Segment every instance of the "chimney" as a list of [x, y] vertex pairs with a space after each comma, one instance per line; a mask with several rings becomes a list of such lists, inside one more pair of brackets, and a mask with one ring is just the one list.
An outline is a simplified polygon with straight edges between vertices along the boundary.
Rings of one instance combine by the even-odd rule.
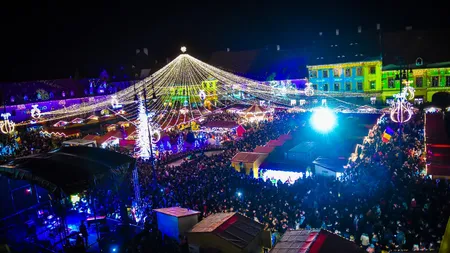
[[336, 29], [336, 34], [338, 37], [339, 33], [339, 29]]
[[362, 27], [360, 26], [358, 26], [358, 33], [361, 33], [362, 31]]
[[379, 23], [376, 24], [376, 29], [379, 30], [381, 29], [381, 27]]
[[280, 51], [280, 45], [277, 45], [276, 47], [277, 51]]
[[411, 31], [412, 30], [412, 26], [406, 26], [405, 30], [406, 28], [406, 31]]

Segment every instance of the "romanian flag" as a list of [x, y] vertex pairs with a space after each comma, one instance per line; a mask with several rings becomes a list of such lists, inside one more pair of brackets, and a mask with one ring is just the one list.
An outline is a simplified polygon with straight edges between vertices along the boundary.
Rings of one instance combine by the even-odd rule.
[[394, 133], [394, 132], [391, 128], [387, 127], [384, 132], [382, 136], [382, 141], [386, 143], [390, 141], [391, 138]]

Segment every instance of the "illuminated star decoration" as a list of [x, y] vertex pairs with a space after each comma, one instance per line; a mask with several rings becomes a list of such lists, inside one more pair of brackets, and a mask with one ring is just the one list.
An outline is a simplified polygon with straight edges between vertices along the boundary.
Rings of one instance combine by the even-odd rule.
[[409, 85], [414, 81], [408, 80], [409, 81], [405, 80], [403, 82], [404, 86], [405, 85], [403, 89], [402, 88], [402, 93], [405, 93], [405, 97], [407, 100], [411, 100], [415, 98], [414, 97], [415, 89], [411, 86]]
[[0, 131], [4, 134], [10, 134], [14, 132], [15, 124], [15, 123], [10, 120], [9, 121], [9, 116], [11, 116], [11, 114], [9, 113], [2, 113], [1, 116], [3, 119], [3, 121], [0, 121]]
[[182, 53], [185, 53], [187, 50], [188, 49], [184, 46], [183, 45], [180, 49]]
[[314, 88], [312, 87], [312, 83], [308, 81], [307, 81], [305, 85], [306, 85], [305, 90], [304, 88], [304, 92], [306, 96], [313, 96], [314, 94]]
[[40, 108], [39, 110], [37, 103], [36, 105], [32, 105], [32, 109], [30, 111], [31, 117], [34, 119], [39, 119], [41, 117], [41, 113]]
[[390, 115], [391, 120], [394, 122], [399, 123], [403, 123], [408, 122], [411, 118], [413, 114], [412, 106], [411, 105], [407, 100], [406, 98], [406, 94], [404, 92], [394, 95], [395, 100], [394, 101], [391, 106]]

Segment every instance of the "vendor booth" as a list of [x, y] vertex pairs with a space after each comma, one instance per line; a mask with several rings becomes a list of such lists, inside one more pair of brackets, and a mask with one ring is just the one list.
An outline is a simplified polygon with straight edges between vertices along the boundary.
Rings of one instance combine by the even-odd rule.
[[254, 178], [258, 178], [259, 174], [259, 167], [268, 155], [268, 154], [261, 153], [245, 152], [240, 152], [235, 155], [232, 159], [232, 167], [236, 169], [235, 170], [239, 172], [243, 172], [247, 175], [251, 175], [252, 172], [253, 174]]

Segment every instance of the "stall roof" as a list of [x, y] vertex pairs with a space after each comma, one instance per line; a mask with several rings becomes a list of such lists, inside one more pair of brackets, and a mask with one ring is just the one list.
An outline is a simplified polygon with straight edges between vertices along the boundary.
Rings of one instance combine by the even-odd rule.
[[259, 153], [247, 152], [239, 152], [232, 158], [232, 162], [239, 162], [248, 163], [252, 163], [259, 159], [263, 154]]
[[197, 215], [201, 213], [198, 211], [193, 210], [185, 208], [177, 207], [168, 207], [170, 208], [165, 208], [155, 209], [154, 211], [161, 213], [179, 218], [181, 217], [185, 217], [195, 215]]
[[210, 128], [215, 128], [213, 127], [220, 128], [229, 128], [229, 129], [237, 127], [239, 125], [234, 121], [212, 121], [207, 123], [203, 126]]
[[283, 146], [285, 142], [285, 140], [271, 140], [265, 145], [268, 146]]
[[258, 153], [264, 153], [268, 154], [272, 152], [276, 147], [277, 146], [257, 146], [253, 151], [253, 152]]
[[26, 180], [37, 184], [51, 192], [59, 191], [68, 195], [78, 193], [86, 190], [94, 179], [99, 180], [106, 177], [112, 177], [124, 175], [135, 161], [135, 159], [125, 155], [104, 149], [82, 146], [74, 146], [70, 147], [63, 147], [48, 153], [39, 154], [18, 158], [5, 165], [0, 165], [0, 173], [14, 179]]
[[284, 235], [282, 236], [280, 240], [270, 252], [271, 253], [293, 253], [306, 252], [319, 234], [319, 230], [289, 230], [291, 231], [286, 231]]
[[123, 134], [119, 131], [111, 131], [109, 132], [97, 139], [98, 146], [105, 142], [111, 138], [123, 139]]
[[217, 213], [219, 214], [214, 214], [206, 218], [194, 226], [190, 233], [201, 233], [210, 232], [216, 235], [239, 248], [243, 249], [247, 247], [264, 229], [264, 225], [253, 220], [238, 213]]
[[291, 152], [309, 152], [316, 148], [316, 144], [313, 142], [302, 142], [300, 143], [288, 151]]
[[348, 160], [346, 159], [333, 158], [318, 157], [317, 159], [313, 161], [313, 164], [318, 165], [325, 168], [335, 172], [343, 172], [345, 171], [344, 166], [348, 164]]

